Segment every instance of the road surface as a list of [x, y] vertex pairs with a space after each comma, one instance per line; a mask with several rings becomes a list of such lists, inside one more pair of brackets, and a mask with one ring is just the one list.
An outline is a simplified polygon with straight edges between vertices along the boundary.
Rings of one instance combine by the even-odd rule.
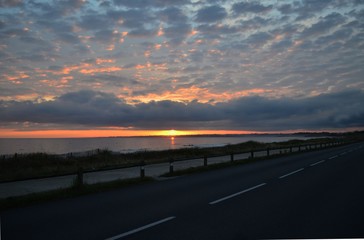
[[351, 238], [364, 237], [364, 142], [345, 146], [288, 156], [186, 176], [69, 199], [60, 200], [28, 207], [10, 210], [1, 213], [1, 234], [3, 240], [18, 239], [159, 239], [235, 239], [258, 238]]

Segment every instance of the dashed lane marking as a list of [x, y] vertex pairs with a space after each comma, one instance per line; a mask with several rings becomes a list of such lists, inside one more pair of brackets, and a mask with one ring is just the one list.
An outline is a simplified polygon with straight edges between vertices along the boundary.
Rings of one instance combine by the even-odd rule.
[[166, 218], [149, 224], [135, 229], [121, 234], [115, 236], [110, 238], [104, 239], [107, 240], [114, 240], [123, 238], [133, 234], [147, 229], [163, 223], [175, 219], [173, 218], [177, 218], [175, 216], [171, 216], [171, 217]]
[[316, 162], [312, 164], [310, 164], [310, 166], [314, 166], [322, 163], [326, 161], [325, 160], [321, 160], [321, 161]]
[[261, 183], [263, 184], [259, 184], [255, 186], [244, 190], [230, 195], [219, 199], [211, 202], [208, 204], [213, 205], [229, 199], [237, 196], [250, 191], [256, 189], [265, 185], [267, 184], [265, 183]]
[[301, 169], [296, 170], [284, 175], [280, 176], [279, 179], [282, 179], [289, 176], [297, 173], [304, 170], [304, 168], [299, 168]]

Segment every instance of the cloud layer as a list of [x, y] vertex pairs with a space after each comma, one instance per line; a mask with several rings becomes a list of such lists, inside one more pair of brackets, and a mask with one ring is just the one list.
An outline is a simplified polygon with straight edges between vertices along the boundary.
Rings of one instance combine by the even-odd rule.
[[60, 0], [44, 1], [0, 0], [0, 98], [1, 102], [0, 125], [4, 128], [17, 126], [21, 129], [25, 122], [40, 128], [53, 124], [63, 128], [75, 126], [94, 127], [121, 126], [141, 129], [162, 128], [190, 128], [265, 130], [310, 129], [364, 127], [363, 114], [364, 67], [364, 5], [362, 1], [316, 0], [269, 1], [225, 0], [204, 1], [188, 0], [89, 0]]
[[362, 106], [364, 95], [363, 91], [354, 91], [331, 94], [325, 94], [317, 96], [293, 100], [288, 98], [271, 99], [258, 96], [249, 96], [215, 104], [203, 103], [192, 101], [186, 104], [179, 102], [167, 100], [163, 101], [152, 101], [147, 103], [129, 104], [112, 94], [83, 90], [83, 91], [67, 93], [52, 101], [39, 103], [6, 101], [0, 102], [0, 113], [4, 122], [23, 122], [51, 124], [81, 125], [92, 127], [100, 127], [111, 126], [127, 128], [131, 126], [137, 129], [166, 129], [170, 128], [193, 129], [212, 129], [216, 128], [223, 129], [228, 125], [230, 129], [264, 131], [277, 131], [291, 129], [335, 129], [345, 127], [362, 127], [364, 119], [364, 110]]

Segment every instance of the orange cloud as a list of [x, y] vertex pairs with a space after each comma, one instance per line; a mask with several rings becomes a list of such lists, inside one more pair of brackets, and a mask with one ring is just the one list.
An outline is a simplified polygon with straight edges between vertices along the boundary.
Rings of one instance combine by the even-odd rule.
[[162, 27], [160, 27], [157, 33], [157, 37], [158, 35], [159, 37], [164, 35], [164, 31]]
[[149, 71], [160, 71], [167, 70], [168, 68], [166, 63], [153, 64], [149, 62], [147, 62], [147, 63], [143, 65], [144, 64], [139, 64], [133, 67], [137, 70], [143, 69], [147, 69]]
[[67, 84], [69, 81], [74, 79], [74, 77], [72, 76], [65, 76], [63, 77], [62, 77], [60, 82], [63, 84]]
[[38, 97], [39, 99], [39, 95], [35, 93], [32, 93], [28, 94], [16, 95], [0, 97], [0, 100], [9, 101], [13, 100], [18, 101], [33, 101], [37, 99]]
[[[72, 72], [78, 71], [79, 73], [86, 74], [91, 74], [107, 72], [112, 72], [119, 71], [123, 70], [123, 68], [115, 66], [105, 67], [97, 67], [91, 64], [87, 63], [82, 63], [78, 65], [64, 66], [62, 69], [58, 70], [51, 70], [47, 69], [47, 70], [36, 69], [36, 73], [37, 72], [39, 76], [41, 76], [45, 77], [44, 73], [50, 73], [54, 75], [68, 75]], [[97, 59], [96, 60], [96, 64], [99, 65], [103, 63], [113, 63], [116, 61], [112, 59], [107, 59], [99, 58]], [[62, 78], [63, 81], [68, 80], [72, 80], [71, 76], [67, 76], [66, 78]]]
[[162, 44], [155, 44], [154, 47], [155, 50], [159, 50], [162, 46]]
[[97, 58], [96, 60], [96, 64], [99, 64], [97, 65], [104, 63], [113, 63], [116, 61], [113, 59], [107, 59], [101, 58]]
[[105, 50], [109, 51], [113, 51], [115, 49], [115, 45], [113, 44], [111, 44], [107, 46]]
[[89, 74], [94, 75], [92, 74], [99, 73], [110, 72], [114, 72], [123, 70], [123, 68], [114, 66], [115, 67], [109, 67], [97, 68], [85, 69], [81, 69], [79, 72], [86, 75]]
[[4, 74], [3, 77], [7, 80], [12, 82], [16, 84], [21, 84], [23, 83], [19, 80], [25, 79], [31, 77], [25, 73], [21, 71], [22, 72], [19, 72], [14, 75], [10, 75]]
[[90, 65], [88, 64], [83, 64], [82, 66], [78, 65], [69, 66], [65, 66], [61, 71], [57, 73], [58, 72], [54, 72], [52, 73], [59, 74], [70, 74], [70, 72], [77, 70], [82, 67]]
[[152, 51], [148, 50], [144, 52], [144, 56], [147, 58], [151, 56], [151, 52]]
[[41, 75], [44, 75], [44, 73], [50, 73], [54, 75], [67, 75], [74, 71], [76, 71], [82, 68], [85, 68], [90, 66], [92, 65], [85, 63], [81, 63], [83, 64], [75, 65], [69, 65], [71, 66], [66, 65], [62, 68], [58, 70], [53, 70], [49, 69], [45, 70], [41, 69], [36, 69], [35, 71]]
[[204, 103], [210, 102], [212, 99], [216, 102], [225, 102], [234, 99], [247, 96], [265, 94], [273, 92], [270, 90], [258, 88], [251, 89], [233, 92], [213, 92], [208, 89], [195, 86], [192, 86], [187, 88], [180, 88], [175, 91], [166, 91], [160, 94], [151, 93], [146, 95], [140, 96], [132, 96], [134, 97], [127, 96], [123, 96], [119, 95], [119, 97], [126, 99], [126, 101], [132, 104], [135, 101], [139, 101], [144, 102], [169, 100], [181, 102], [187, 102], [192, 101], [198, 99], [199, 102]]
[[199, 32], [196, 30], [192, 30], [189, 34], [189, 36], [193, 36], [197, 34]]

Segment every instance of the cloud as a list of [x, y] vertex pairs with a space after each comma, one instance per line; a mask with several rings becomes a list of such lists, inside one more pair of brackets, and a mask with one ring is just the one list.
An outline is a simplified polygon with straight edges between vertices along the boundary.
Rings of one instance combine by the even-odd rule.
[[254, 34], [253, 34], [248, 37], [245, 42], [247, 45], [253, 48], [259, 48], [263, 46], [265, 44], [270, 40], [274, 37], [273, 36], [266, 32], [259, 32]]
[[360, 109], [360, 104], [354, 99], [363, 99], [363, 92], [357, 91], [353, 91], [350, 98], [346, 92], [331, 94], [327, 94], [301, 99], [290, 99], [284, 98], [271, 100], [261, 97], [250, 97], [236, 100], [228, 104], [224, 104], [227, 110], [231, 115], [235, 124], [241, 127], [246, 126], [252, 127], [259, 126], [260, 130], [268, 130], [273, 128], [277, 130], [296, 129], [312, 129], [349, 127], [362, 127], [363, 123], [357, 120], [364, 118], [364, 111]]
[[0, 0], [0, 7], [15, 7], [19, 6], [23, 4], [23, 1], [21, 0]]
[[[157, 126], [157, 116], [153, 116], [153, 108], [161, 116], [159, 123], [191, 127], [209, 115], [206, 126], [243, 128], [248, 127], [262, 128], [263, 124], [258, 126], [259, 121], [264, 121], [264, 112], [273, 117], [273, 127], [282, 126], [297, 126], [295, 115], [303, 119], [304, 113], [287, 114], [297, 106], [306, 106], [309, 99], [320, 101], [331, 94], [343, 93], [352, 94], [352, 90], [362, 91], [364, 87], [363, 77], [364, 47], [364, 6], [360, 0], [350, 1], [329, 0], [241, 1], [214, 0], [210, 1], [170, 0], [119, 0], [91, 1], [75, 0], [33, 1], [3, 0], [1, 4], [0, 31], [0, 85], [3, 90], [13, 94], [1, 94], [3, 109], [9, 118], [17, 119], [10, 111], [18, 111], [17, 116], [27, 117], [17, 110], [28, 101], [24, 111], [31, 108], [47, 121], [71, 124], [80, 124], [81, 117], [69, 102], [56, 97], [67, 95], [71, 91], [77, 95], [87, 95], [82, 89], [94, 89], [89, 93], [94, 102], [112, 95], [114, 99], [107, 99], [113, 109], [97, 109], [90, 105], [84, 108], [84, 122], [88, 127], [87, 117], [96, 116], [92, 124], [105, 126], [111, 124], [136, 127]], [[347, 121], [342, 117], [335, 117], [340, 114], [333, 109], [320, 116], [306, 110], [308, 119], [303, 121], [319, 127], [318, 121], [334, 126], [329, 116], [342, 126], [358, 120], [360, 116], [345, 114]], [[62, 111], [69, 111], [74, 118], [63, 120]], [[261, 107], [261, 111], [253, 112], [244, 103]], [[161, 113], [174, 114], [174, 107], [183, 121]], [[58, 109], [52, 119], [44, 114]], [[204, 112], [204, 116], [199, 116], [197, 111], [192, 111], [192, 107]], [[268, 109], [264, 110], [265, 106], [276, 109], [277, 116]], [[258, 116], [250, 121], [247, 116], [251, 113]], [[117, 110], [126, 108], [128, 115], [122, 114]], [[353, 94], [361, 102], [361, 94]], [[278, 105], [287, 111], [285, 116]], [[243, 119], [240, 113], [248, 110]], [[104, 113], [106, 117], [98, 116], [97, 112]], [[228, 117], [226, 110], [230, 111], [233, 116]], [[149, 115], [143, 120], [143, 111]], [[242, 111], [235, 111], [240, 104]], [[77, 101], [74, 106], [83, 107]], [[44, 103], [44, 99], [54, 99]], [[42, 118], [34, 118], [35, 123]], [[290, 107], [288, 102], [296, 106]]]
[[164, 9], [158, 13], [159, 17], [159, 19], [166, 23], [170, 24], [179, 23], [184, 23], [188, 21], [188, 17], [183, 13], [181, 9], [174, 6], [173, 7], [169, 7], [165, 9]]
[[115, 0], [113, 1], [115, 5], [120, 6], [131, 8], [153, 8], [151, 7], [158, 8], [163, 8], [166, 6], [175, 5], [175, 6], [188, 4], [191, 2], [188, 0], [135, 0], [131, 1], [127, 0]]
[[104, 14], [103, 14], [94, 13], [82, 16], [81, 15], [81, 19], [77, 26], [79, 26], [86, 30], [97, 30], [108, 29], [112, 24], [111, 20], [108, 16]]
[[324, 34], [333, 28], [337, 27], [345, 21], [345, 17], [344, 17], [339, 13], [334, 12], [320, 19], [319, 21], [308, 28], [305, 29], [302, 33], [302, 37], [305, 38]]
[[220, 21], [227, 17], [227, 13], [225, 9], [225, 8], [222, 7], [217, 5], [212, 5], [214, 6], [210, 6], [199, 9], [196, 15], [196, 20], [197, 22], [206, 23], [211, 23]]
[[164, 36], [170, 40], [170, 44], [171, 43], [175, 45], [178, 45], [184, 41], [192, 31], [192, 27], [188, 24], [182, 23], [178, 24], [175, 24], [168, 27], [164, 28]]
[[226, 129], [240, 129], [266, 131], [273, 130], [317, 129], [324, 128], [357, 127], [364, 127], [364, 111], [361, 104], [364, 100], [364, 93], [360, 91], [341, 92], [333, 94], [325, 94], [299, 99], [280, 98], [272, 99], [256, 96], [248, 96], [226, 102], [221, 102], [214, 105], [192, 101], [184, 103], [167, 100], [158, 102], [154, 101], [131, 105], [111, 94], [86, 90], [68, 93], [52, 101], [37, 103], [26, 101], [22, 102], [8, 101], [0, 101], [0, 108], [1, 117], [0, 122], [5, 123], [24, 122], [50, 124], [66, 124], [75, 125], [79, 124], [93, 126], [109, 126], [132, 127], [140, 129], [159, 128], [179, 128], [183, 129], [195, 127], [201, 129], [210, 129], [224, 122]]
[[108, 17], [120, 23], [121, 25], [122, 26], [132, 30], [137, 31], [141, 29], [148, 29], [147, 24], [148, 26], [153, 25], [149, 28], [156, 29], [159, 27], [156, 23], [156, 17], [151, 14], [152, 13], [147, 11], [147, 12], [142, 9], [129, 9], [127, 10], [111, 10], [106, 13]]
[[231, 26], [220, 24], [201, 24], [197, 27], [197, 31], [198, 31], [201, 38], [201, 39], [205, 40], [209, 40], [220, 39], [224, 37], [224, 35], [228, 35], [232, 34], [237, 33], [242, 30], [242, 29], [236, 26]]
[[263, 13], [272, 10], [273, 6], [271, 5], [266, 6], [255, 2], [241, 2], [233, 4], [232, 9], [235, 14], [253, 13], [257, 14], [259, 13]]

